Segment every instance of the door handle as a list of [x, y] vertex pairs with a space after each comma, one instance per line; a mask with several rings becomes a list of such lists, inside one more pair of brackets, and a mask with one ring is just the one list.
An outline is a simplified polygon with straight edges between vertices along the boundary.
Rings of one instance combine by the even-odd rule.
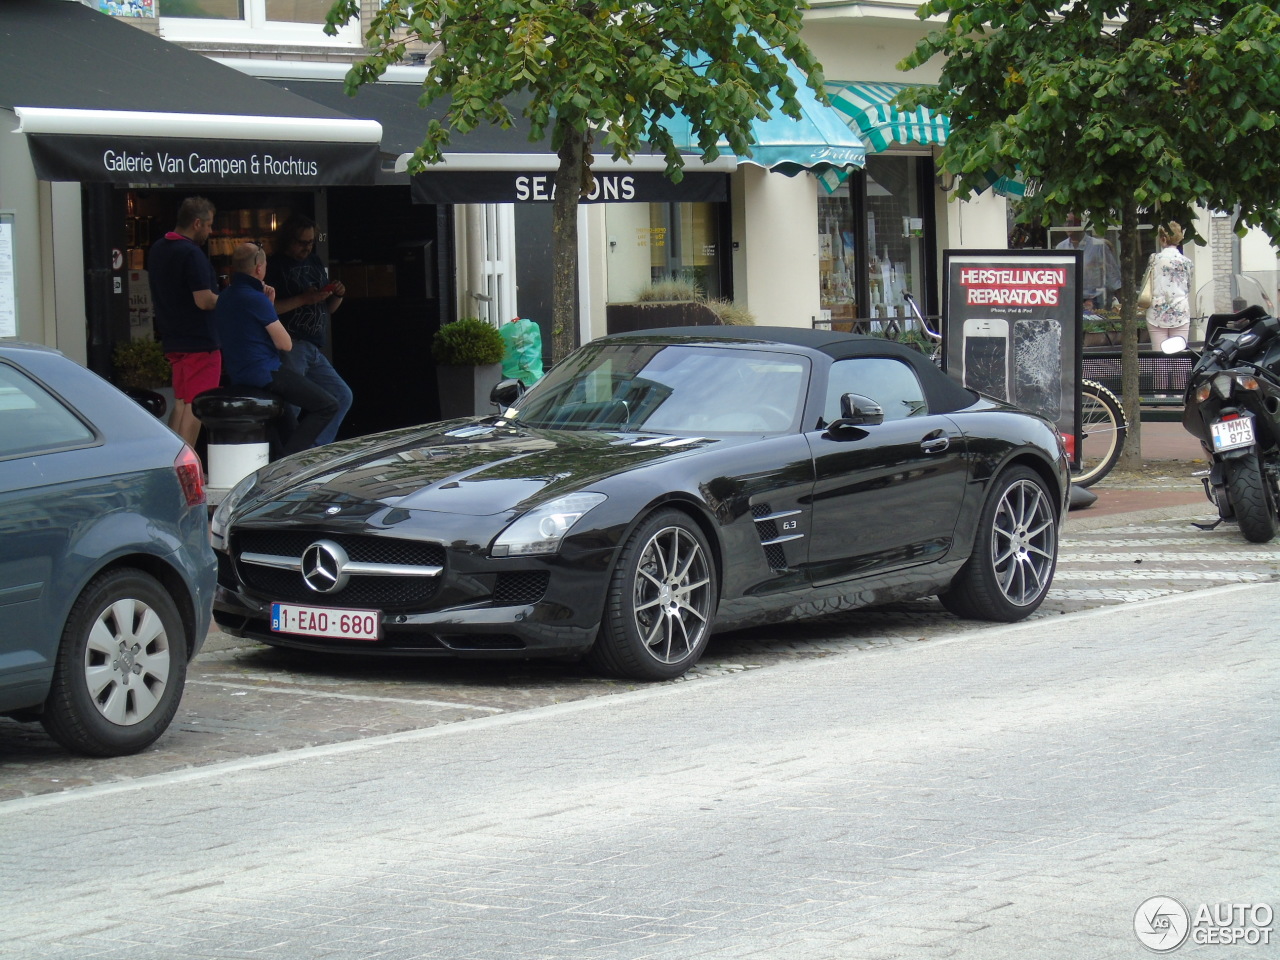
[[944, 436], [939, 438], [929, 439], [923, 440], [920, 446], [922, 450], [927, 453], [940, 453], [945, 451], [949, 448], [950, 442], [949, 438]]

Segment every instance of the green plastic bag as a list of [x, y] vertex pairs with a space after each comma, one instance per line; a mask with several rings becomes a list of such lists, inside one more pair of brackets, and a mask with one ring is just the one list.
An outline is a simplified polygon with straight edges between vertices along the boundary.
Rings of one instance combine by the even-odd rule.
[[542, 357], [542, 345], [540, 329], [537, 323], [531, 320], [518, 318], [502, 326], [499, 331], [506, 343], [506, 347], [502, 365], [504, 378], [520, 379], [526, 386], [530, 386], [543, 376]]

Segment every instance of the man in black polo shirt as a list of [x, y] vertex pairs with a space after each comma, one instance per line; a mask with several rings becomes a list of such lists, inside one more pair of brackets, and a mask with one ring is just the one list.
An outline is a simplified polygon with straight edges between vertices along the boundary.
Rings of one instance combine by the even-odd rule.
[[193, 448], [202, 426], [190, 406], [196, 395], [219, 385], [221, 377], [221, 352], [213, 311], [218, 299], [218, 284], [215, 270], [202, 248], [210, 235], [215, 209], [210, 201], [202, 197], [190, 197], [183, 201], [177, 216], [175, 228], [152, 244], [147, 263], [156, 324], [166, 356], [172, 365], [175, 403], [168, 425]]

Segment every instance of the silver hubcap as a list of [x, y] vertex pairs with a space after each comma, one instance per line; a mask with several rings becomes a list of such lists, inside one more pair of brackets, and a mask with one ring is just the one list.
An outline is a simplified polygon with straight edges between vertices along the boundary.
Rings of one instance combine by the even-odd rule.
[[687, 657], [700, 643], [707, 628], [711, 602], [709, 570], [704, 552], [689, 532], [679, 527], [667, 527], [657, 532], [644, 547], [635, 579], [633, 597], [635, 625], [650, 655], [660, 663], [675, 663]]
[[992, 534], [993, 565], [998, 586], [1006, 599], [1017, 606], [1024, 606], [1034, 602], [1047, 587], [1053, 571], [1056, 549], [1056, 527], [1052, 508], [1042, 489], [1030, 480], [1019, 480], [1004, 493], [997, 509]]
[[84, 666], [88, 693], [102, 716], [112, 723], [124, 726], [136, 724], [152, 714], [163, 697], [169, 673], [169, 643], [163, 623], [157, 612], [143, 601], [125, 598], [114, 602], [102, 612], [89, 633]]

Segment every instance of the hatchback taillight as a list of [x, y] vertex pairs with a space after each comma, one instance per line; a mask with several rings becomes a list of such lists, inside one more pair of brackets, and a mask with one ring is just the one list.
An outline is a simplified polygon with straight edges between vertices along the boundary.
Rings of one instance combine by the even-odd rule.
[[190, 447], [184, 445], [174, 464], [175, 471], [187, 505], [191, 508], [206, 503], [202, 465], [200, 459]]

